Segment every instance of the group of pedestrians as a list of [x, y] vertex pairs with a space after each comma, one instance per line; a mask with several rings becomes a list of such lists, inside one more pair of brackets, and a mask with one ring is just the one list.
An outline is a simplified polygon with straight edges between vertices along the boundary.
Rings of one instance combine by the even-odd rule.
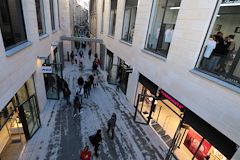
[[[97, 158], [99, 156], [98, 149], [99, 151], [99, 147], [102, 141], [102, 130], [100, 129], [98, 129], [96, 133], [90, 136], [89, 135], [89, 140], [92, 145], [93, 145], [94, 149], [94, 153]], [[107, 122], [107, 126], [108, 128], [107, 132], [108, 136], [110, 131], [112, 135], [111, 139], [112, 138], [113, 140], [114, 136], [114, 131], [116, 124], [116, 122], [117, 118], [115, 113], [113, 113], [111, 117]], [[90, 159], [92, 155], [88, 145], [86, 145], [83, 149], [80, 154], [80, 159], [83, 160], [90, 160]]]

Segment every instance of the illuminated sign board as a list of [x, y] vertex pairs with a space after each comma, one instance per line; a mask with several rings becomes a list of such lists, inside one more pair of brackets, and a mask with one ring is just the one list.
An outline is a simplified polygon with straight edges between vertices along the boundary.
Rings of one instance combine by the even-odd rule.
[[174, 98], [168, 94], [168, 93], [161, 89], [160, 88], [159, 94], [160, 92], [160, 96], [162, 96], [167, 99], [177, 107], [181, 110], [182, 110], [187, 107], [184, 106], [184, 105], [179, 102]]
[[52, 67], [50, 66], [43, 66], [40, 68], [40, 72], [43, 73], [52, 73]]

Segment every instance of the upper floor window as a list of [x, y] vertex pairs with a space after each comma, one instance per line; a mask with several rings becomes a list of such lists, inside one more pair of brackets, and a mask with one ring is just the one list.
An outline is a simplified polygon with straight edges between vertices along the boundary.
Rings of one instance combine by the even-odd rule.
[[0, 3], [0, 24], [3, 40], [6, 50], [16, 46], [24, 42], [26, 42], [27, 39], [26, 34], [24, 21], [23, 16], [21, 0], [2, 0]]
[[101, 32], [103, 32], [104, 20], [104, 12], [105, 4], [105, 0], [103, 0], [102, 5], [102, 11], [101, 24]]
[[116, 17], [117, 9], [117, 0], [112, 0], [110, 1], [111, 5], [110, 11], [109, 26], [109, 35], [110, 35], [114, 36], [115, 32]]
[[239, 51], [240, 43], [240, 4], [239, 0], [235, 1], [231, 0], [223, 0], [220, 6], [220, 9], [216, 11], [215, 15], [216, 15], [215, 19], [211, 22], [211, 28], [209, 31], [207, 39], [206, 39], [202, 49], [202, 53], [197, 64], [197, 68], [206, 73], [217, 78], [221, 79], [225, 81], [233, 84], [240, 87], [240, 49]]
[[136, 17], [137, 9], [138, 0], [126, 0], [125, 9], [123, 25], [122, 38], [122, 40], [126, 41], [130, 43], [132, 43], [134, 31]]
[[54, 1], [53, 0], [49, 0], [50, 4], [50, 10], [51, 20], [52, 30], [53, 30], [57, 29], [55, 27], [55, 20], [54, 7]]
[[45, 24], [44, 11], [43, 0], [35, 0], [36, 10], [37, 15], [38, 29], [39, 35], [42, 35], [46, 33]]
[[177, 19], [178, 13], [180, 6], [181, 0], [153, 0], [153, 3], [151, 13], [150, 24], [149, 22], [147, 37], [145, 45], [145, 49], [149, 50], [158, 54], [162, 56], [167, 57], [168, 52], [169, 48], [172, 38], [175, 25]]

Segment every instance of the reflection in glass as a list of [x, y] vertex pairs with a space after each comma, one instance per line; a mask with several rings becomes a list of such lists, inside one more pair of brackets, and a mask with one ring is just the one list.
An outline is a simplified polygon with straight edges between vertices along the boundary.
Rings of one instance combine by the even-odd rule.
[[28, 127], [28, 132], [29, 130], [30, 137], [34, 134], [39, 127], [40, 125], [39, 117], [38, 116], [37, 107], [36, 103], [35, 96], [32, 97], [26, 102], [22, 105], [24, 112], [24, 113]]
[[109, 35], [110, 35], [114, 36], [115, 32], [116, 17], [117, 9], [117, 0], [111, 0], [110, 4], [111, 3], [110, 15], [109, 24]]
[[38, 29], [39, 35], [41, 35], [45, 33], [46, 32], [45, 29], [45, 24], [44, 11], [43, 0], [35, 0], [36, 9], [37, 19], [38, 25]]
[[25, 102], [28, 98], [28, 96], [27, 91], [25, 85], [23, 85], [19, 90], [17, 93], [19, 102], [21, 104]]
[[30, 77], [30, 79], [28, 79], [26, 83], [29, 96], [31, 96], [35, 94], [35, 88], [34, 84], [33, 77]]
[[124, 40], [128, 42], [132, 43], [133, 37], [134, 32], [135, 24], [137, 9], [138, 0], [130, 1], [132, 0], [127, 0], [126, 2], [125, 9], [123, 25], [122, 40]]
[[152, 9], [151, 14], [150, 22], [148, 28], [147, 41], [146, 39], [145, 49], [147, 49], [151, 51], [166, 57], [168, 52], [169, 47], [172, 40], [173, 33], [177, 18], [179, 9], [180, 7], [181, 0], [154, 0]]
[[0, 4], [0, 26], [3, 39], [4, 45], [6, 49], [9, 49], [17, 45], [18, 44], [25, 42], [27, 39], [25, 30], [25, 26], [22, 11], [22, 5], [20, 0], [2, 0]]

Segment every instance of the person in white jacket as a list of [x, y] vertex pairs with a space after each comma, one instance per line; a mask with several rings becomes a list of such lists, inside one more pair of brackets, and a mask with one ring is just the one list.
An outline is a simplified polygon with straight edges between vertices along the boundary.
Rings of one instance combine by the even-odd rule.
[[81, 104], [83, 100], [84, 91], [84, 88], [79, 86], [77, 86], [76, 89], [76, 94], [79, 98]]

